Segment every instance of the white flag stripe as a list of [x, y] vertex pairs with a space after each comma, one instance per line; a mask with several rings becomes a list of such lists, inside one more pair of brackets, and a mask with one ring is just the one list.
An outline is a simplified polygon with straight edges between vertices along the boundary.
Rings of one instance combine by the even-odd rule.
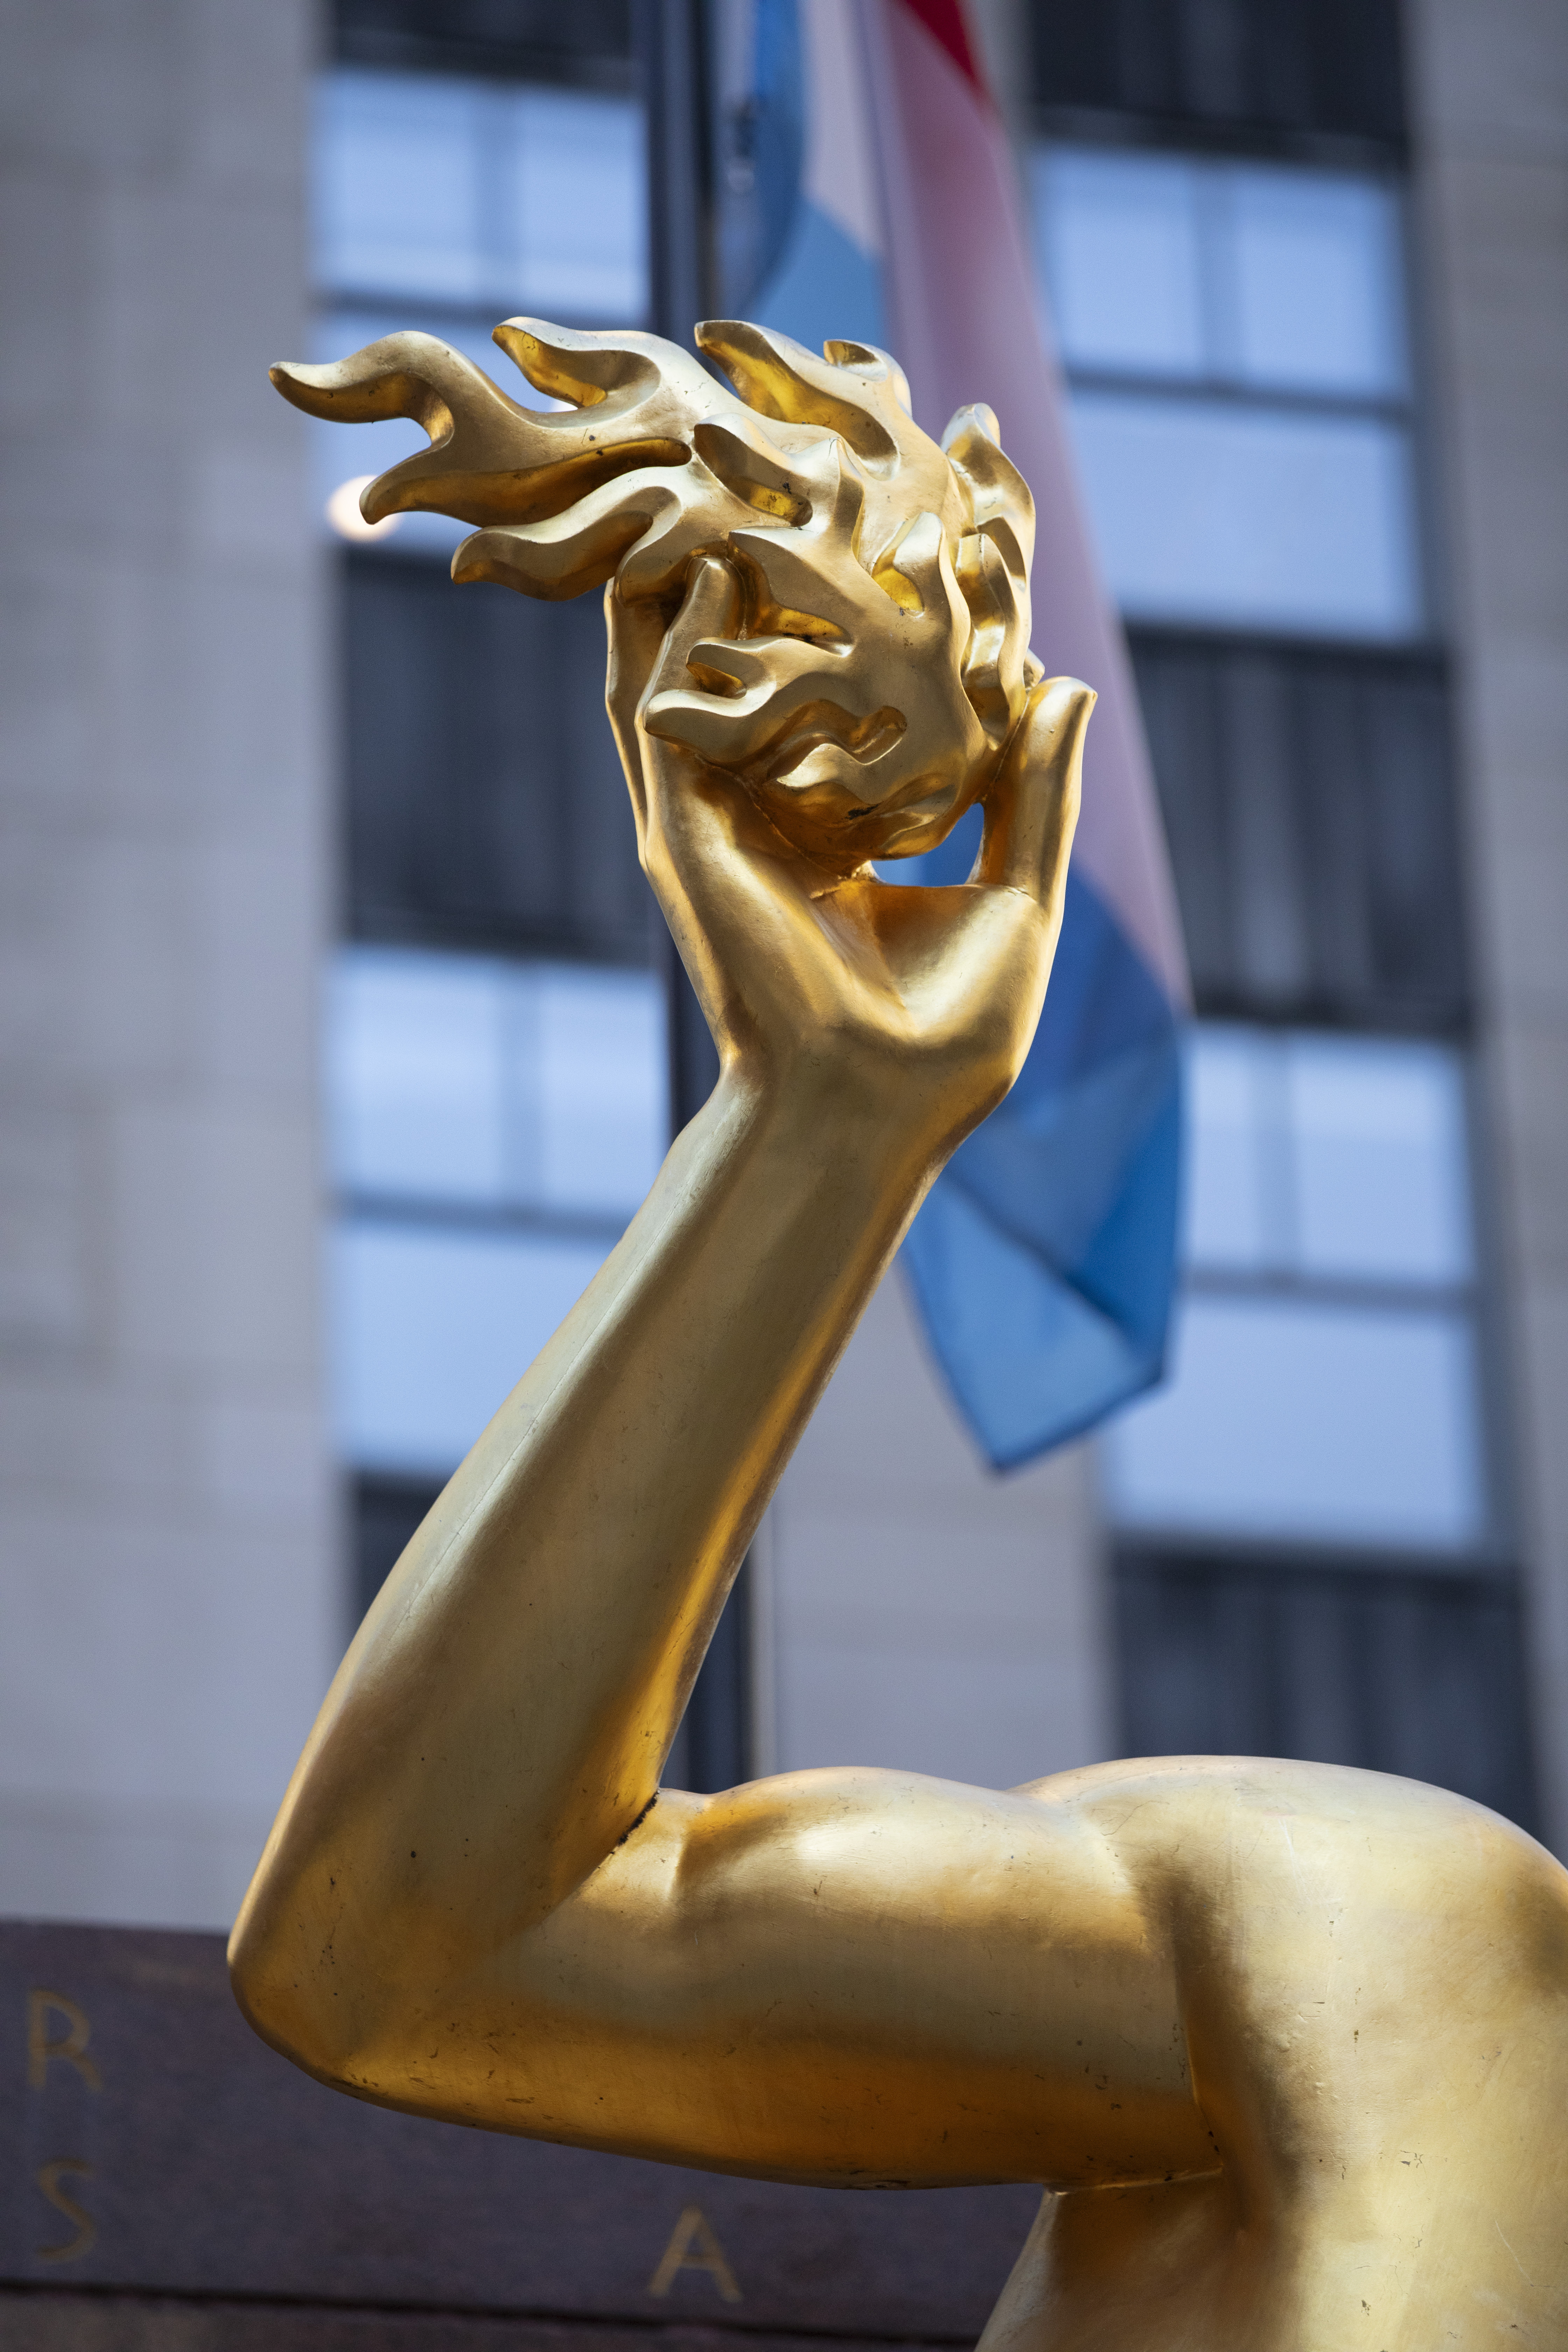
[[997, 410], [1005, 446], [1033, 488], [1039, 520], [1034, 579], [1035, 650], [1053, 671], [1082, 676], [1100, 695], [1086, 753], [1085, 795], [1074, 866], [1109, 906], [1175, 1005], [1189, 1002], [1185, 956], [1158, 806], [1125, 640], [1100, 578], [1068, 440], [1064, 391], [1044, 324], [1041, 298], [1025, 236], [1016, 170], [1002, 118], [902, 0], [856, 0], [868, 79], [882, 210], [891, 345], [909, 375], [917, 415], [929, 431], [940, 432], [955, 408], [983, 399]]
[[872, 151], [865, 130], [869, 115], [864, 54], [851, 10], [843, 0], [802, 0], [800, 16], [806, 117], [804, 194], [868, 256], [879, 258], [883, 250], [883, 226]]

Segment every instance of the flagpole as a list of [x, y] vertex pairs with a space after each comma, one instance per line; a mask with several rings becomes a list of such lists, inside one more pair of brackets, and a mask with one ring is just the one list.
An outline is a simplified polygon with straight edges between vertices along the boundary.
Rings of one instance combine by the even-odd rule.
[[[715, 205], [707, 0], [635, 0], [635, 39], [645, 111], [647, 178], [649, 324], [653, 331], [689, 351], [695, 323], [717, 311]], [[657, 954], [668, 993], [669, 1086], [672, 1130], [679, 1133], [705, 1101], [718, 1077], [718, 1056], [664, 922], [655, 914]]]
[[714, 309], [717, 293], [716, 185], [711, 99], [711, 47], [708, 0], [635, 0], [635, 35], [647, 140], [650, 324], [655, 331], [689, 348], [692, 327]]
[[[634, 0], [634, 35], [647, 130], [649, 325], [653, 331], [690, 351], [695, 324], [723, 309], [719, 285], [717, 195], [710, 0]], [[751, 1778], [752, 1655], [750, 1562], [743, 1566], [697, 1680], [668, 1768], [670, 1777], [699, 1792], [718, 1791]], [[654, 960], [665, 982], [668, 1015], [669, 1105], [672, 1133], [679, 1133], [705, 1103], [719, 1077], [718, 1055], [667, 926], [654, 910]]]

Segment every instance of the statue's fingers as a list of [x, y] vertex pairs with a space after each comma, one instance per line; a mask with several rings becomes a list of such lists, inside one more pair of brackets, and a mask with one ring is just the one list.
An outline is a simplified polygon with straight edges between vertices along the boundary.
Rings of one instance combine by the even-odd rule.
[[626, 599], [613, 581], [605, 591], [608, 654], [605, 704], [632, 800], [640, 855], [646, 859], [649, 797], [658, 795], [662, 771], [647, 739], [649, 708], [658, 698], [669, 698], [672, 679], [689, 689], [694, 680], [688, 663], [711, 618], [732, 627], [740, 615], [740, 591], [727, 567], [715, 560], [698, 567], [674, 623], [668, 623], [668, 606], [648, 597]]
[[631, 799], [640, 856], [645, 851], [647, 791], [644, 749], [637, 722], [637, 712], [658, 657], [663, 635], [663, 617], [658, 605], [647, 600], [627, 603], [620, 597], [614, 580], [605, 589], [605, 606], [608, 648], [605, 691], [606, 709]]
[[742, 593], [733, 569], [720, 558], [704, 555], [692, 563], [679, 611], [665, 634], [637, 710], [641, 768], [647, 795], [646, 821], [649, 843], [657, 835], [661, 857], [684, 889], [702, 898], [706, 868], [727, 866], [737, 852], [734, 826], [751, 809], [743, 785], [721, 767], [704, 768], [708, 790], [693, 789], [702, 747], [687, 741], [676, 713], [689, 705], [728, 704], [702, 689], [691, 663], [698, 649], [707, 650], [739, 626]]
[[1051, 911], [1059, 906], [1079, 804], [1083, 747], [1089, 719], [1098, 697], [1077, 678], [1058, 677], [1041, 682], [1031, 693], [986, 803], [984, 834], [973, 879], [1023, 891]]
[[731, 637], [740, 624], [742, 599], [740, 583], [731, 566], [716, 555], [702, 555], [692, 562], [681, 606], [666, 634], [643, 698], [643, 708], [661, 693], [691, 688], [694, 679], [689, 666], [693, 650], [704, 640]]
[[763, 1017], [761, 1008], [780, 991], [797, 992], [826, 949], [813, 909], [813, 886], [827, 878], [776, 832], [756, 806], [741, 775], [682, 739], [681, 722], [699, 707], [732, 714], [736, 703], [701, 690], [707, 662], [738, 627], [743, 605], [739, 580], [721, 558], [703, 557], [693, 564], [680, 611], [668, 631], [637, 712], [640, 761], [647, 794], [644, 844], [644, 864], [710, 1026], [721, 1041], [741, 1019]]

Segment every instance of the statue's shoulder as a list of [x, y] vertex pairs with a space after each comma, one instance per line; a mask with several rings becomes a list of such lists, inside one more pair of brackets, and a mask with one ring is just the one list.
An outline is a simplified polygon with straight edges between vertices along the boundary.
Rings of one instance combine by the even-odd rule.
[[1551, 1855], [1517, 1825], [1467, 1797], [1428, 1783], [1360, 1768], [1277, 1758], [1216, 1755], [1177, 1755], [1121, 1759], [1049, 1775], [1016, 1791], [1042, 1803], [1085, 1808], [1111, 1820], [1121, 1809], [1195, 1811], [1219, 1818], [1250, 1814], [1356, 1823], [1374, 1833], [1411, 1826], [1425, 1834], [1459, 1834], [1470, 1840], [1538, 1856], [1554, 1870], [1561, 1870]]
[[1150, 1892], [1246, 1890], [1250, 1897], [1338, 1907], [1381, 1921], [1380, 1934], [1397, 1937], [1402, 1924], [1426, 1935], [1443, 1923], [1468, 1937], [1479, 1920], [1504, 1944], [1528, 1947], [1542, 1983], [1568, 1994], [1568, 1870], [1516, 1823], [1453, 1791], [1398, 1777], [1352, 1768], [1274, 1759], [1190, 1756], [1118, 1760], [1053, 1776], [1020, 1793], [1093, 1820], [1135, 1882]]

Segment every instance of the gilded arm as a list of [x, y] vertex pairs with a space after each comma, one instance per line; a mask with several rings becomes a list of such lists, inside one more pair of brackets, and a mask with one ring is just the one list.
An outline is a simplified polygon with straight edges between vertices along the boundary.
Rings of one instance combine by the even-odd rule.
[[[611, 713], [629, 780], [642, 856], [719, 1045], [722, 1074], [621, 1244], [458, 1471], [367, 1617], [324, 1703], [236, 1927], [230, 1956], [240, 2000], [260, 2032], [321, 2077], [368, 2097], [502, 2128], [784, 2177], [857, 2180], [1079, 2177], [1124, 2177], [1205, 2158], [1181, 2054], [1169, 1965], [1094, 1827], [1035, 1802], [884, 1774], [808, 1774], [705, 1800], [655, 1792], [698, 1665], [756, 1520], [866, 1302], [939, 1166], [1010, 1085], [1033, 1038], [1058, 927], [1089, 692], [1070, 680], [1017, 688], [1013, 721], [952, 765], [947, 807], [984, 796], [984, 843], [968, 885], [900, 889], [823, 846], [821, 810], [784, 834], [755, 776], [714, 756], [748, 691], [744, 567], [697, 550], [671, 599], [609, 591]], [[1138, 2085], [1119, 2125], [1110, 2077]]]

